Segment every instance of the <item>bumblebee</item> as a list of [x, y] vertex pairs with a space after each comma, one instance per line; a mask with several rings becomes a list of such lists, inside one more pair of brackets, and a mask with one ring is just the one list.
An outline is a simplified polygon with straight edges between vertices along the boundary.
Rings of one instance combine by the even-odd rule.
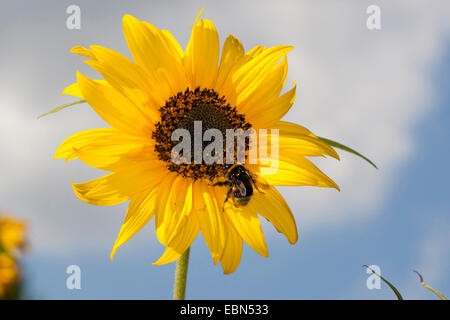
[[254, 187], [260, 192], [262, 193], [261, 189], [267, 189], [268, 185], [264, 182], [261, 181], [253, 175], [241, 164], [234, 164], [225, 168], [225, 173], [226, 181], [219, 181], [212, 185], [217, 186], [229, 186], [228, 192], [224, 202], [224, 206], [229, 199], [231, 197], [235, 206], [237, 207], [246, 206], [250, 201], [253, 195], [254, 191]]

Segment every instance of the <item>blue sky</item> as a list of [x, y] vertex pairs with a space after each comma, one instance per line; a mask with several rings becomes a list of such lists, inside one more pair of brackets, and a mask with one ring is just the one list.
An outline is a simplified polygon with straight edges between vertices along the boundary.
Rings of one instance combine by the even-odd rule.
[[[449, 25], [438, 5], [431, 7], [419, 0], [415, 8], [406, 10], [406, 2], [378, 1], [382, 11], [382, 30], [369, 32], [365, 27], [365, 8], [373, 2], [349, 1], [344, 6], [328, 1], [316, 5], [306, 1], [283, 1], [282, 7], [266, 0], [255, 10], [255, 2], [247, 1], [235, 12], [236, 3], [224, 4], [217, 1], [196, 1], [191, 4], [140, 1], [97, 3], [78, 1], [82, 11], [82, 30], [72, 32], [65, 29], [65, 9], [71, 1], [44, 1], [38, 6], [19, 0], [4, 18], [0, 38], [10, 49], [0, 54], [1, 106], [7, 120], [0, 120], [1, 172], [2, 178], [0, 208], [30, 221], [30, 250], [22, 256], [28, 297], [48, 299], [107, 299], [111, 298], [162, 299], [171, 298], [174, 264], [160, 267], [151, 265], [163, 253], [151, 223], [119, 250], [113, 263], [108, 258], [126, 209], [126, 204], [113, 207], [94, 207], [81, 202], [72, 193], [69, 180], [82, 181], [97, 177], [99, 172], [77, 162], [67, 164], [51, 160], [54, 150], [63, 139], [75, 132], [104, 125], [87, 107], [75, 107], [39, 121], [34, 117], [57, 105], [68, 102], [71, 98], [58, 96], [62, 88], [73, 81], [76, 69], [93, 76], [78, 58], [67, 52], [74, 45], [101, 44], [129, 55], [121, 31], [121, 16], [127, 12], [169, 30], [185, 45], [193, 19], [200, 8], [205, 7], [204, 17], [214, 21], [223, 41], [228, 32], [238, 36], [248, 49], [255, 45], [295, 44], [296, 50], [288, 56], [289, 66], [288, 88], [294, 79], [299, 85], [297, 101], [287, 119], [304, 125], [317, 134], [341, 141], [369, 156], [381, 169], [376, 170], [354, 156], [343, 154], [340, 162], [327, 159], [316, 163], [341, 186], [342, 192], [310, 188], [280, 188], [295, 214], [301, 240], [293, 247], [268, 224], [263, 223], [270, 255], [266, 260], [245, 246], [241, 264], [235, 273], [224, 277], [220, 266], [214, 266], [203, 239], [198, 237], [192, 248], [187, 297], [195, 299], [391, 299], [395, 296], [383, 283], [381, 290], [367, 290], [366, 285], [367, 274], [361, 264], [379, 264], [383, 276], [392, 281], [407, 299], [435, 299], [432, 294], [420, 286], [412, 269], [420, 270], [427, 283], [450, 296], [449, 202], [446, 182], [450, 179], [448, 142], [450, 137]], [[73, 264], [79, 265], [82, 272], [82, 290], [66, 289], [66, 267]]]

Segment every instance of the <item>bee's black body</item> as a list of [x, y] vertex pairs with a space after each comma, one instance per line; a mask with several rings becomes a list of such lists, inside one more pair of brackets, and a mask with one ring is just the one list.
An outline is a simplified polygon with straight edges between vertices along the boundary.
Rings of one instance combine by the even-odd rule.
[[256, 182], [250, 173], [243, 165], [239, 164], [235, 164], [226, 168], [225, 176], [227, 180], [222, 182], [218, 182], [213, 185], [221, 186], [225, 185], [229, 186], [229, 188], [226, 199], [225, 198], [224, 204], [231, 197], [236, 207], [247, 205], [250, 201], [252, 197], [253, 193], [253, 186], [256, 186]]

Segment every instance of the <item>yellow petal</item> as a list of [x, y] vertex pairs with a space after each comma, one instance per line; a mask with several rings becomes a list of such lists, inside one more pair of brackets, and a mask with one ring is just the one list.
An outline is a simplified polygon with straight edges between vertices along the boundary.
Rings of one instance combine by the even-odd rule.
[[72, 53], [77, 54], [81, 56], [87, 57], [95, 60], [96, 58], [94, 54], [88, 49], [81, 46], [75, 46], [69, 51]]
[[339, 160], [339, 156], [333, 148], [321, 140], [309, 130], [304, 127], [297, 124], [283, 121], [279, 121], [273, 125], [273, 128], [279, 129], [279, 136], [280, 150], [294, 150], [306, 156], [316, 156], [327, 155]]
[[248, 51], [245, 55], [251, 59], [246, 60], [248, 61], [246, 62], [251, 61], [249, 60], [256, 57], [260, 54], [266, 49], [264, 46], [260, 45], [258, 45]]
[[170, 263], [178, 259], [191, 245], [198, 235], [200, 231], [199, 224], [195, 215], [190, 215], [183, 226], [177, 234], [173, 237], [165, 251], [158, 261], [154, 262], [153, 265], [160, 265]]
[[238, 105], [244, 101], [256, 90], [266, 77], [268, 72], [277, 64], [279, 60], [294, 48], [290, 46], [276, 46], [265, 50], [264, 50], [239, 68], [231, 73], [227, 80], [230, 82], [228, 88], [232, 87], [236, 94], [236, 104]]
[[[70, 51], [92, 59], [85, 62], [102, 75], [106, 81], [125, 96], [135, 103], [139, 107], [140, 107], [154, 119], [160, 106], [164, 105], [165, 101], [165, 97], [161, 96], [160, 91], [158, 88], [159, 82], [155, 80], [152, 84], [150, 77], [137, 65], [121, 54], [113, 50], [99, 46], [94, 45], [89, 49], [81, 47], [75, 47]], [[63, 94], [71, 94], [77, 96], [82, 93], [76, 85], [66, 88]]]
[[[234, 59], [227, 59], [227, 64], [224, 60], [224, 65], [228, 68], [223, 67], [224, 71], [220, 70], [215, 86], [215, 90], [222, 96], [223, 94], [231, 105], [236, 105], [237, 97], [236, 84], [232, 80], [232, 75], [243, 66], [251, 60], [255, 58], [265, 50], [265, 46], [257, 46], [253, 48], [243, 55], [242, 56], [240, 52], [244, 50], [238, 39], [231, 38], [227, 41], [229, 41], [228, 48], [224, 47], [224, 51], [225, 57], [229, 55], [227, 51], [232, 50]], [[229, 68], [228, 72], [225, 70]]]
[[78, 97], [84, 99], [84, 98], [82, 95], [81, 91], [77, 82], [68, 86], [63, 90], [62, 95], [69, 95]]
[[[256, 103], [252, 103], [250, 107], [251, 109], [246, 116], [251, 120], [254, 126], [262, 128], [270, 128], [276, 125], [276, 124], [290, 109], [294, 103], [296, 98], [296, 84], [294, 81], [294, 87], [279, 97], [274, 99], [268, 100], [264, 104], [260, 104], [258, 108]], [[255, 111], [259, 110], [259, 112]]]
[[169, 52], [171, 52], [174, 57], [177, 61], [181, 61], [184, 56], [184, 54], [183, 50], [178, 42], [172, 34], [167, 30], [162, 30], [164, 37], [162, 37], [165, 43], [168, 48]]
[[267, 181], [270, 185], [287, 186], [305, 186], [328, 187], [339, 189], [336, 183], [327, 176], [308, 160], [302, 156], [299, 155], [292, 158], [281, 159], [281, 155], [279, 160], [266, 158], [264, 159], [260, 158], [259, 161], [271, 161], [271, 163], [262, 165], [260, 164], [258, 169], [256, 169], [260, 176]]
[[161, 193], [158, 199], [158, 205], [155, 223], [156, 231], [158, 239], [163, 245], [167, 246], [169, 242], [174, 236], [180, 227], [186, 217], [192, 210], [192, 188], [191, 184], [187, 182], [185, 178], [174, 173], [170, 173], [164, 180], [160, 187], [161, 189]]
[[88, 203], [95, 205], [107, 206], [114, 205], [127, 201], [135, 195], [143, 192], [152, 190], [156, 185], [160, 183], [164, 175], [165, 171], [159, 164], [157, 166], [145, 163], [136, 165], [119, 172], [112, 173], [102, 177], [83, 183], [72, 183], [74, 191], [78, 198]]
[[95, 55], [96, 60], [84, 61], [102, 75], [109, 84], [126, 97], [147, 114], [150, 114], [152, 119], [155, 120], [158, 114], [158, 110], [165, 102], [165, 97], [162, 97], [158, 90], [158, 84], [150, 82], [144, 70], [124, 56], [113, 50], [99, 46], [91, 46], [91, 52]]
[[[128, 149], [130, 146], [112, 146], [108, 149], [101, 148], [97, 149], [86, 148], [78, 149], [74, 149], [75, 156], [86, 164], [93, 167], [107, 171], [116, 172], [126, 169], [134, 164], [146, 162], [159, 162], [154, 152], [153, 146], [149, 145], [142, 145], [136, 146], [132, 149]], [[158, 167], [162, 167], [162, 165]]]
[[224, 82], [227, 78], [230, 72], [237, 62], [244, 57], [245, 52], [242, 44], [240, 40], [231, 35], [229, 35], [226, 40], [223, 46], [220, 62], [217, 80], [215, 86], [220, 93], [220, 88], [222, 88]]
[[123, 29], [126, 40], [131, 53], [136, 63], [145, 69], [152, 83], [158, 84], [158, 88], [153, 89], [160, 91], [165, 100], [181, 91], [185, 90], [187, 86], [186, 77], [182, 63], [182, 57], [173, 37], [169, 36], [167, 32], [163, 32], [154, 26], [146, 22], [143, 22], [129, 15], [123, 16]]
[[256, 212], [265, 218], [273, 224], [277, 231], [283, 233], [291, 244], [295, 244], [298, 239], [298, 234], [295, 219], [288, 205], [278, 191], [273, 186], [268, 190], [264, 190], [263, 193], [255, 191], [252, 201], [256, 210]]
[[220, 50], [219, 38], [214, 25], [211, 21], [207, 20], [201, 19], [192, 28], [192, 34], [186, 49], [183, 62], [190, 80], [191, 89], [198, 87], [205, 88], [213, 88], [217, 77], [218, 69], [218, 65]]
[[229, 274], [235, 271], [239, 265], [242, 257], [243, 241], [228, 218], [226, 218], [228, 234], [224, 250], [221, 258], [220, 259], [224, 274]]
[[[69, 95], [78, 97], [84, 99], [84, 98], [79, 87], [78, 81], [68, 86], [63, 90], [62, 95]], [[106, 81], [107, 80], [92, 80], [100, 84], [104, 85], [108, 85]]]
[[146, 115], [135, 105], [128, 99], [112, 87], [100, 84], [86, 77], [80, 73], [77, 73], [77, 79], [83, 96], [89, 104], [100, 117], [112, 126], [122, 131], [130, 134], [151, 136], [152, 129], [152, 124], [148, 121]]
[[[166, 225], [167, 229], [166, 233], [168, 234], [169, 238], [169, 245], [182, 226], [184, 222], [192, 212], [193, 204], [192, 189], [193, 189], [191, 181], [182, 181], [185, 179], [179, 176], [180, 183], [182, 186], [179, 191], [179, 195], [176, 195], [176, 199], [177, 205], [175, 205], [176, 211], [179, 211], [178, 216], [172, 215], [170, 219]], [[182, 202], [184, 204], [181, 206]]]
[[216, 187], [210, 187], [204, 182], [196, 182], [193, 186], [193, 202], [194, 206], [193, 213], [197, 216], [203, 236], [212, 256], [214, 264], [218, 262], [222, 254], [225, 245], [227, 232], [223, 216], [222, 202], [216, 198], [215, 193]]
[[273, 67], [267, 74], [265, 78], [256, 90], [244, 101], [239, 106], [239, 111], [245, 114], [247, 118], [252, 119], [256, 116], [261, 116], [262, 113], [266, 117], [271, 117], [274, 110], [273, 106], [276, 100], [278, 100], [280, 93], [284, 85], [286, 78], [288, 69], [287, 58], [285, 55], [280, 64]]
[[248, 205], [236, 208], [231, 202], [227, 202], [225, 206], [225, 213], [232, 223], [234, 227], [240, 236], [251, 248], [264, 257], [268, 257], [268, 252], [267, 247], [259, 219], [256, 213], [256, 209], [253, 205], [254, 201], [250, 201]]
[[147, 192], [141, 193], [132, 198], [128, 207], [125, 220], [121, 228], [113, 248], [110, 257], [112, 261], [114, 256], [114, 255], [119, 247], [125, 243], [130, 239], [151, 220], [155, 212], [155, 200], [158, 189], [154, 189], [149, 193]]
[[280, 160], [295, 161], [295, 159], [305, 156], [330, 156], [339, 159], [338, 155], [334, 149], [326, 143], [321, 140], [307, 129], [297, 124], [287, 122], [279, 121], [271, 129], [264, 132], [261, 130], [255, 130], [258, 134], [258, 144], [259, 154], [262, 158], [266, 155], [270, 157], [272, 154], [272, 145], [271, 141], [274, 137], [274, 129], [278, 129], [278, 142], [279, 156]]
[[[156, 231], [157, 236], [160, 243], [166, 246], [168, 245], [168, 238], [164, 232], [164, 230], [161, 226], [166, 216], [166, 210], [167, 202], [171, 193], [176, 191], [172, 189], [172, 186], [176, 177], [176, 173], [170, 172], [161, 182], [159, 187], [160, 191], [157, 198], [155, 223]], [[168, 214], [171, 214], [170, 209]]]
[[59, 147], [54, 155], [54, 159], [64, 159], [67, 161], [78, 158], [87, 164], [93, 167], [109, 171], [117, 171], [123, 167], [127, 167], [140, 161], [147, 161], [156, 160], [153, 154], [153, 147], [148, 138], [134, 136], [125, 134], [114, 128], [109, 128], [91, 129], [74, 134], [65, 140]]
[[[297, 83], [293, 82], [294, 87], [273, 101], [273, 104], [268, 103], [263, 109], [266, 110], [270, 110], [270, 117], [263, 119], [266, 121], [267, 127], [271, 127], [272, 124], [284, 117], [284, 116], [290, 109], [294, 103], [296, 98], [296, 84]], [[256, 122], [263, 122], [258, 119]], [[259, 113], [259, 118], [261, 115]]]

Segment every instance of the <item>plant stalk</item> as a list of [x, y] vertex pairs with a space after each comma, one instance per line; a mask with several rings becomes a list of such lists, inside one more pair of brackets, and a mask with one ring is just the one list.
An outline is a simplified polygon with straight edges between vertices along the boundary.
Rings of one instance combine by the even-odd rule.
[[176, 266], [175, 276], [174, 291], [174, 300], [185, 300], [185, 295], [187, 278], [188, 266], [189, 262], [190, 248], [188, 248], [180, 257], [177, 261]]

